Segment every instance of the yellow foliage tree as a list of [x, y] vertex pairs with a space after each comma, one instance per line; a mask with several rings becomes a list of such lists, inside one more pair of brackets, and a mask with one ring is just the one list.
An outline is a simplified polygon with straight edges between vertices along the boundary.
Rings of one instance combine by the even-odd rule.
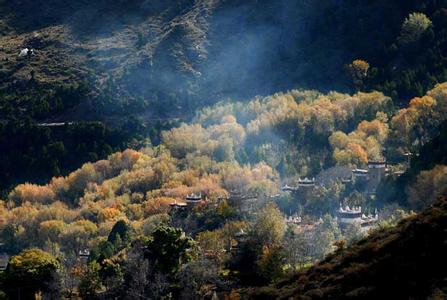
[[51, 188], [48, 185], [42, 186], [27, 183], [16, 186], [17, 187], [10, 193], [8, 198], [18, 204], [26, 202], [34, 203], [49, 204], [55, 200], [55, 194]]
[[351, 63], [347, 66], [347, 68], [353, 80], [355, 86], [360, 90], [363, 86], [363, 82], [366, 77], [367, 77], [369, 68], [370, 66], [368, 62], [364, 60], [360, 59], [356, 59]]

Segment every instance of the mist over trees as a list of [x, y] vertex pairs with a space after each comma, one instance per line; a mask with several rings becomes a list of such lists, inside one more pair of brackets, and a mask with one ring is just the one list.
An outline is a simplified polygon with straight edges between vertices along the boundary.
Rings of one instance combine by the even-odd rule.
[[[0, 86], [0, 153], [3, 157], [0, 189], [5, 195], [17, 184], [29, 181], [42, 183], [54, 176], [66, 175], [86, 162], [105, 158], [113, 152], [147, 144], [143, 139], [149, 138], [154, 145], [160, 144], [160, 131], [176, 126], [176, 119], [185, 117], [189, 121], [197, 109], [227, 99], [248, 100], [257, 95], [269, 95], [281, 90], [300, 88], [347, 92], [377, 90], [393, 98], [395, 103], [403, 105], [414, 96], [422, 96], [436, 84], [447, 80], [444, 70], [445, 60], [441, 55], [445, 49], [445, 16], [442, 3], [430, 1], [376, 1], [372, 3], [353, 1], [325, 1], [317, 3], [306, 1], [271, 1], [267, 4], [256, 1], [197, 1], [181, 0], [168, 4], [162, 1], [147, 1], [138, 0], [130, 2], [76, 1], [68, 4], [63, 1], [27, 1], [2, 3], [2, 43], [4, 47]], [[37, 125], [55, 122], [74, 122], [71, 126], [50, 127]], [[35, 50], [32, 56], [20, 58], [17, 53], [26, 48]], [[215, 150], [225, 157], [230, 151], [228, 143]], [[342, 72], [346, 65], [349, 72]]]
[[[437, 259], [444, 248], [442, 236], [446, 208], [442, 196], [447, 193], [447, 134], [446, 12], [446, 1], [282, 1], [186, 0], [172, 1], [25, 1], [0, 2], [0, 99], [0, 298], [161, 299], [234, 299], [283, 295], [314, 298], [326, 295], [360, 298], [366, 295], [380, 295], [381, 289], [395, 282], [403, 294], [446, 296], [438, 264], [436, 274], [428, 274], [422, 262]], [[384, 272], [391, 266], [398, 266], [398, 271]], [[436, 253], [427, 249], [430, 245], [437, 245]], [[414, 258], [418, 250], [423, 258]]]
[[[360, 182], [351, 187], [341, 183], [336, 174], [345, 168], [363, 168], [369, 161], [394, 158], [398, 163], [394, 168], [403, 169], [406, 163], [404, 153], [430, 144], [432, 137], [443, 132], [440, 127], [446, 119], [446, 84], [440, 84], [424, 96], [412, 99], [408, 107], [396, 110], [389, 98], [378, 92], [367, 93], [361, 92], [352, 95], [336, 93], [322, 94], [315, 91], [295, 90], [263, 98], [255, 98], [248, 102], [223, 102], [199, 111], [192, 124], [184, 124], [163, 133], [161, 145], [114, 153], [104, 160], [84, 164], [81, 168], [64, 177], [55, 177], [45, 185], [27, 183], [16, 186], [1, 204], [1, 232], [2, 250], [14, 255], [27, 248], [39, 247], [63, 263], [57, 265], [58, 283], [67, 294], [76, 290], [86, 298], [97, 294], [120, 295], [131, 289], [128, 295], [151, 295], [155, 298], [170, 292], [185, 297], [202, 296], [216, 289], [226, 289], [237, 281], [243, 284], [264, 284], [279, 280], [291, 272], [304, 269], [333, 252], [364, 238], [366, 233], [357, 223], [340, 229], [334, 213], [340, 205], [361, 206], [370, 213], [374, 207], [363, 193]], [[400, 205], [419, 210], [430, 205], [445, 192], [445, 168], [440, 161], [428, 170], [421, 170], [404, 187], [407, 199]], [[282, 181], [317, 175], [335, 177], [308, 193], [288, 194], [280, 191]], [[193, 194], [200, 195], [202, 201], [192, 208], [175, 208]], [[393, 212], [379, 224], [384, 228], [395, 226], [398, 214], [396, 208], [390, 208]], [[295, 225], [286, 222], [285, 214], [300, 213], [307, 223]], [[82, 263], [79, 255], [88, 250], [88, 264]], [[399, 184], [400, 177], [389, 177], [386, 184]], [[385, 197], [374, 205], [392, 205]], [[254, 202], [247, 202], [243, 197], [254, 197]], [[171, 286], [177, 282], [185, 285], [180, 288]]]

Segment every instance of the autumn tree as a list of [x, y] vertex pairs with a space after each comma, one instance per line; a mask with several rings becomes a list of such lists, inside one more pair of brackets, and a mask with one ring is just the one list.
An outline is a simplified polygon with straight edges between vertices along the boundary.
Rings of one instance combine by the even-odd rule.
[[61, 239], [63, 247], [65, 251], [73, 252], [77, 254], [80, 251], [85, 249], [88, 247], [89, 241], [97, 232], [98, 228], [93, 222], [85, 220], [81, 220], [73, 223], [69, 224], [66, 228], [61, 234]]
[[39, 228], [38, 233], [40, 237], [42, 242], [44, 242], [48, 240], [52, 242], [56, 242], [59, 241], [60, 236], [66, 226], [65, 222], [58, 220], [51, 220], [47, 221], [44, 221], [39, 224]]
[[290, 266], [293, 270], [299, 270], [313, 263], [315, 259], [314, 254], [314, 240], [315, 235], [313, 231], [304, 231], [298, 232], [294, 232], [292, 231], [288, 233], [285, 239], [284, 246], [284, 252], [286, 261]]
[[55, 194], [51, 188], [48, 185], [44, 186], [40, 186], [28, 183], [26, 183], [17, 186], [9, 195], [9, 199], [13, 201], [18, 204], [26, 202], [35, 203], [48, 204], [55, 200]]
[[262, 278], [265, 282], [273, 281], [279, 279], [283, 275], [284, 271], [283, 272], [284, 257], [283, 248], [280, 246], [264, 246], [261, 254], [259, 258], [256, 263], [257, 269], [257, 275]]
[[145, 250], [145, 241], [140, 239], [134, 241], [127, 253], [127, 257], [123, 264], [123, 284], [119, 290], [117, 296], [121, 299], [161, 299], [169, 292], [170, 284], [166, 275], [156, 268], [155, 269], [153, 259]]
[[339, 131], [335, 132], [329, 137], [329, 141], [334, 150], [333, 156], [338, 165], [351, 165], [360, 166], [366, 164], [368, 160], [381, 159], [383, 158], [383, 146], [388, 136], [388, 125], [376, 119], [372, 121], [363, 121], [359, 123], [356, 130], [348, 134]]
[[228, 244], [231, 242], [231, 239], [226, 240], [222, 231], [220, 230], [216, 230], [212, 231], [204, 231], [199, 233], [196, 239], [200, 250], [203, 256], [214, 258], [218, 263], [222, 263], [226, 255], [225, 250], [229, 248]]
[[358, 222], [356, 222], [351, 224], [347, 224], [346, 227], [343, 232], [346, 241], [350, 244], [356, 242], [365, 237], [366, 233], [363, 230], [361, 226]]
[[325, 215], [322, 220], [323, 222], [318, 225], [315, 231], [313, 246], [313, 257], [317, 259], [323, 259], [326, 255], [335, 250], [334, 242], [342, 238], [341, 233], [337, 223], [330, 215]]
[[364, 79], [367, 77], [369, 68], [370, 66], [368, 62], [364, 60], [360, 59], [357, 59], [348, 65], [347, 64], [347, 69], [349, 72], [352, 78], [354, 84], [359, 91], [364, 85]]
[[265, 208], [260, 211], [257, 216], [251, 230], [251, 237], [260, 247], [265, 246], [272, 246], [280, 244], [285, 233], [286, 227], [283, 215], [279, 210], [276, 205], [272, 204], [268, 204]]
[[[247, 252], [247, 261], [254, 253], [255, 262], [253, 262], [255, 266], [255, 271], [259, 279], [264, 282], [268, 282], [279, 277], [282, 273], [283, 255], [282, 243], [286, 228], [285, 219], [275, 204], [269, 204], [260, 211], [255, 220], [250, 232], [248, 245], [252, 249]], [[253, 254], [249, 253], [254, 250]]]

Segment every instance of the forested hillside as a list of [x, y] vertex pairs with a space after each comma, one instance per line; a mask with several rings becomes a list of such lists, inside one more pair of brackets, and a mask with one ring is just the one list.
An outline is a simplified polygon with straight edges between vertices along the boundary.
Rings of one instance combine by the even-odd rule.
[[[395, 105], [403, 105], [412, 97], [422, 95], [437, 83], [447, 80], [443, 54], [446, 50], [445, 5], [442, 1], [321, 1], [317, 2], [276, 0], [266, 3], [253, 0], [241, 2], [228, 0], [176, 1], [90, 2], [89, 1], [4, 1], [0, 3], [1, 16], [0, 87], [0, 136], [3, 144], [21, 145], [1, 148], [2, 162], [1, 188], [5, 193], [14, 185], [25, 181], [42, 182], [55, 175], [65, 175], [87, 161], [105, 157], [115, 150], [135, 145], [131, 140], [149, 138], [158, 145], [160, 131], [176, 124], [177, 119], [190, 120], [196, 109], [225, 99], [246, 100], [258, 95], [264, 95], [295, 88], [310, 88], [325, 91], [337, 90], [346, 92], [378, 90], [393, 98]], [[350, 63], [359, 58], [367, 62], [366, 71]], [[72, 131], [83, 132], [84, 139], [68, 139]], [[71, 124], [66, 127], [37, 126], [54, 122]], [[33, 147], [22, 143], [33, 135]], [[20, 52], [28, 47], [30, 55], [19, 56]], [[411, 16], [416, 11], [424, 14]]]
[[[365, 237], [369, 233], [358, 225], [342, 226], [336, 218], [339, 205], [361, 206], [369, 216], [379, 207], [382, 214], [376, 225], [383, 229], [392, 227], [403, 217], [411, 215], [408, 209], [420, 210], [435, 203], [436, 199], [447, 192], [447, 169], [442, 160], [433, 156], [432, 162], [424, 162], [424, 152], [444, 134], [442, 130], [447, 116], [447, 83], [438, 85], [422, 97], [413, 98], [405, 109], [393, 110], [391, 99], [378, 92], [358, 93], [354, 95], [295, 90], [245, 102], [224, 102], [199, 111], [193, 122], [163, 132], [161, 145], [115, 153], [104, 160], [86, 164], [66, 177], [54, 177], [47, 185], [21, 184], [13, 189], [1, 206], [1, 228], [2, 250], [10, 254], [20, 253], [21, 249], [40, 248], [65, 261], [57, 269], [59, 274], [79, 272], [66, 278], [55, 278], [53, 283], [64, 284], [60, 289], [44, 291], [51, 294], [79, 292], [83, 297], [106, 295], [122, 297], [127, 293], [145, 294], [157, 298], [168, 293], [188, 298], [209, 293], [240, 293], [236, 288], [242, 286], [256, 286], [281, 279], [288, 273], [306, 268], [335, 250]], [[351, 168], [362, 168], [370, 161], [386, 158], [394, 159], [386, 185], [403, 192], [401, 207], [380, 192], [371, 197], [368, 186], [356, 177], [346, 183]], [[319, 182], [310, 190], [291, 192], [281, 189], [285, 182], [292, 183], [301, 176], [315, 176]], [[407, 151], [420, 152], [409, 166], [404, 155]], [[5, 285], [3, 290], [10, 296], [16, 288]], [[88, 265], [78, 258], [88, 250]], [[407, 180], [397, 184], [406, 176], [416, 176], [416, 180]], [[158, 252], [160, 247], [167, 247], [171, 252]], [[135, 278], [132, 273], [140, 273], [143, 278]], [[299, 220], [289, 218], [297, 214], [301, 216]], [[7, 268], [5, 276], [14, 276]]]
[[0, 299], [208, 299], [285, 298], [309, 299], [446, 298], [446, 271], [441, 263], [446, 241], [447, 151], [447, 1], [433, 0], [320, 1], [150, 0], [114, 1], [0, 0]]

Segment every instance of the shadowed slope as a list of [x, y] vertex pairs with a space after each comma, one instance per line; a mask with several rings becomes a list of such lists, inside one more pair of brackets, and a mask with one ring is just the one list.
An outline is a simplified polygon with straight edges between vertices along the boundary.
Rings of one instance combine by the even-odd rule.
[[445, 254], [447, 250], [447, 198], [442, 198], [437, 203], [420, 214], [401, 221], [396, 227], [380, 231], [375, 233], [351, 247], [329, 257], [306, 272], [298, 274], [274, 286], [267, 287], [257, 290], [251, 290], [250, 297], [258, 299], [274, 298], [287, 299], [291, 297], [297, 299], [445, 299], [447, 291], [447, 272], [445, 268]]

